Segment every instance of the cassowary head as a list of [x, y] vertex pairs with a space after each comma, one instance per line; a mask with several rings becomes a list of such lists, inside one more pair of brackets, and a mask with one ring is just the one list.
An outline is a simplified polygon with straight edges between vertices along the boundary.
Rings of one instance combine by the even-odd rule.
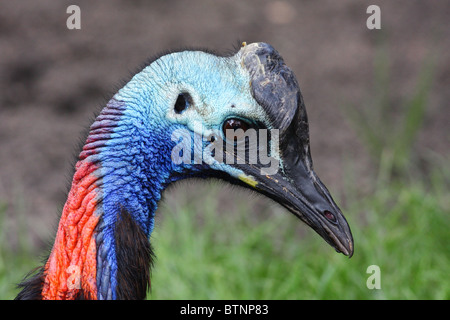
[[148, 286], [151, 249], [148, 239], [153, 229], [154, 215], [163, 190], [170, 184], [178, 180], [193, 177], [209, 178], [214, 177], [251, 189], [272, 199], [286, 208], [312, 228], [339, 252], [349, 256], [353, 255], [353, 239], [347, 222], [326, 188], [314, 172], [309, 146], [308, 122], [304, 103], [296, 78], [275, 49], [264, 42], [242, 46], [234, 55], [225, 57], [202, 51], [174, 52], [160, 57], [149, 64], [114, 95], [91, 126], [89, 135], [79, 157], [70, 192], [61, 217], [54, 245], [49, 258], [39, 274], [23, 283], [23, 289], [17, 298], [72, 299], [81, 298], [106, 299], [144, 298]]

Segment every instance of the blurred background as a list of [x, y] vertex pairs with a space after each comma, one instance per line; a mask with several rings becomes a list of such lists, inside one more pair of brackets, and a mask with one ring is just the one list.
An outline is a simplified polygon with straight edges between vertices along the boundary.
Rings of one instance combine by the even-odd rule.
[[[226, 52], [241, 42], [268, 42], [276, 48], [296, 74], [305, 100], [310, 123], [311, 148], [315, 169], [335, 198], [349, 221], [355, 239], [355, 254], [350, 260], [336, 253], [310, 229], [270, 201], [215, 182], [194, 181], [184, 182], [165, 192], [152, 242], [158, 258], [154, 270], [151, 299], [305, 299], [450, 299], [449, 165], [450, 119], [450, 1], [371, 1], [381, 8], [381, 30], [369, 30], [366, 25], [368, 2], [344, 0], [340, 1], [132, 1], [8, 1], [0, 1], [0, 299], [11, 299], [16, 293], [15, 284], [45, 256], [55, 232], [58, 216], [65, 200], [74, 158], [79, 151], [79, 143], [94, 114], [138, 67], [149, 58], [169, 49], [197, 47]], [[81, 8], [81, 30], [68, 30], [66, 9], [73, 3]], [[381, 272], [381, 290], [370, 290], [366, 285], [368, 265], [379, 265]]]

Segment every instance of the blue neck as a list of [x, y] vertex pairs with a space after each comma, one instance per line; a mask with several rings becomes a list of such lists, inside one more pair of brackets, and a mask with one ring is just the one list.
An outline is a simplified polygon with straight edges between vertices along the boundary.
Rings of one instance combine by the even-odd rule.
[[163, 190], [173, 181], [183, 177], [182, 167], [174, 165], [171, 159], [171, 152], [175, 144], [171, 139], [171, 133], [175, 126], [168, 127], [162, 120], [157, 127], [151, 120], [155, 118], [135, 111], [123, 102], [112, 99], [102, 113], [112, 113], [107, 110], [116, 110], [117, 115], [111, 116], [99, 116], [93, 126], [100, 126], [113, 123], [114, 130], [94, 155], [101, 164], [102, 195], [98, 210], [101, 218], [96, 230], [97, 254], [97, 294], [99, 299], [116, 299], [118, 261], [116, 255], [116, 227], [122, 209], [126, 210], [149, 239], [154, 226], [154, 215]]

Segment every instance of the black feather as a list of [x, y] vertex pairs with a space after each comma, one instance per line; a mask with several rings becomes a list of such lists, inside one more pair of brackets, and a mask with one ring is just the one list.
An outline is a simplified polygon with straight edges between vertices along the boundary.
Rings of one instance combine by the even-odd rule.
[[153, 264], [154, 255], [148, 238], [145, 233], [135, 221], [127, 210], [122, 207], [118, 219], [115, 231], [116, 247], [116, 255], [118, 268], [117, 275], [117, 282], [118, 282], [116, 295], [118, 300], [140, 300], [145, 299], [147, 292], [150, 287], [151, 268]]
[[44, 275], [43, 274], [43, 267], [37, 267], [25, 276], [25, 277], [21, 283], [19, 283], [17, 287], [22, 289], [21, 290], [14, 300], [42, 300], [42, 291]]

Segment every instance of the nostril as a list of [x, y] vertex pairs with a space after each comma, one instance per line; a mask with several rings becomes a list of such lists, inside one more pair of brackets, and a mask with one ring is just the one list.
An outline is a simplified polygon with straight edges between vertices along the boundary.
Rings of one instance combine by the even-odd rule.
[[336, 222], [336, 218], [334, 214], [327, 210], [326, 209], [323, 213], [323, 214], [325, 217], [326, 218], [330, 221], [335, 223]]

